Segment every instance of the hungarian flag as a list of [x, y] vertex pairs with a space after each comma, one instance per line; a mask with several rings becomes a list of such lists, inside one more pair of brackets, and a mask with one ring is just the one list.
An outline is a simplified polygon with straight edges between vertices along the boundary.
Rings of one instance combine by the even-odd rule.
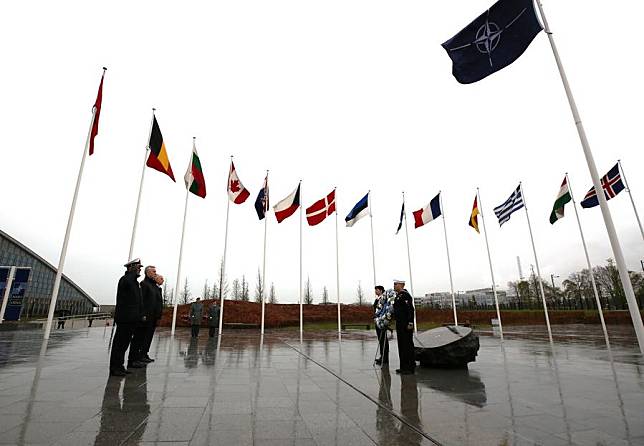
[[98, 132], [99, 121], [102, 102], [102, 93], [104, 76], [105, 72], [105, 67], [102, 75], [95, 103], [93, 107], [93, 112], [94, 112], [89, 144], [89, 155], [91, 156], [94, 152], [94, 139]]
[[274, 206], [274, 211], [276, 219], [280, 223], [287, 218], [294, 214], [296, 210], [300, 207], [300, 184], [289, 196], [288, 196], [279, 202]]
[[314, 226], [320, 223], [336, 211], [335, 198], [335, 189], [325, 197], [317, 201], [306, 209], [306, 215], [307, 221], [310, 226]]
[[206, 195], [206, 186], [201, 164], [199, 156], [198, 156], [194, 139], [193, 140], [193, 148], [191, 157], [191, 161], [184, 177], [185, 184], [187, 189], [194, 194], [204, 199]]
[[440, 191], [439, 194], [431, 200], [429, 204], [424, 208], [413, 212], [413, 215], [416, 229], [428, 223], [437, 218], [441, 215], [440, 196]]
[[244, 187], [237, 175], [234, 164], [231, 159], [230, 173], [229, 174], [227, 188], [229, 199], [236, 204], [240, 204], [244, 203], [250, 194], [248, 190]]
[[159, 126], [155, 116], [153, 116], [153, 123], [150, 135], [149, 145], [150, 153], [147, 160], [146, 165], [151, 168], [168, 175], [172, 180], [176, 182], [172, 171], [167, 152]]
[[564, 218], [564, 205], [573, 200], [569, 189], [566, 176], [562, 183], [553, 206], [553, 209], [550, 215], [549, 222], [553, 224], [560, 219]]
[[477, 199], [478, 201], [478, 196], [476, 196], [474, 202], [473, 207], [469, 221], [468, 225], [475, 229], [477, 233], [480, 233], [478, 225], [478, 219], [477, 217], [480, 213], [478, 206]]

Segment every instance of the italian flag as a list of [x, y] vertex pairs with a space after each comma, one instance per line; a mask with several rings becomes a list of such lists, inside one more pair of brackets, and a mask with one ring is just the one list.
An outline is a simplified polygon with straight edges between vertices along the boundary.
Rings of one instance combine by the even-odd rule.
[[185, 175], [184, 178], [187, 189], [194, 194], [204, 199], [206, 195], [206, 187], [201, 164], [196, 148], [194, 138], [193, 139], [193, 148], [191, 156], [191, 160]]
[[556, 198], [549, 220], [551, 224], [553, 224], [560, 219], [564, 217], [564, 206], [572, 200], [570, 192], [567, 181], [567, 177], [565, 177], [562, 183], [559, 191]]

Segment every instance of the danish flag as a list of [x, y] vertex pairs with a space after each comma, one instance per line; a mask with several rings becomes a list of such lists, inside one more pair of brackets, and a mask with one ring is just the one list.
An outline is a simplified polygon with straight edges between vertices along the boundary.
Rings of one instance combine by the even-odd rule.
[[336, 211], [335, 196], [335, 189], [325, 197], [317, 201], [306, 209], [306, 215], [307, 221], [310, 226], [314, 226], [320, 223]]

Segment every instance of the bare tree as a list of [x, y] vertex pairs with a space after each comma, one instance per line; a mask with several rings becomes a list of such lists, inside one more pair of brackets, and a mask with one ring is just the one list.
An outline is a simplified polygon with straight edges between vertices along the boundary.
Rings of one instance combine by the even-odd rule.
[[186, 304], [190, 302], [190, 298], [191, 294], [189, 287], [188, 280], [186, 276], [184, 283], [184, 285], [183, 289], [180, 293], [180, 297], [179, 302], [182, 304]]
[[240, 300], [241, 296], [241, 287], [240, 283], [238, 279], [234, 279], [232, 285], [232, 296], [233, 300]]
[[224, 261], [222, 256], [220, 262], [220, 266], [218, 272], [218, 281], [217, 279], [219, 290], [219, 297], [222, 298], [222, 294], [225, 299], [228, 295], [228, 285], [224, 269]]
[[326, 284], [323, 288], [322, 297], [322, 302], [323, 304], [327, 304], [329, 303], [328, 294], [328, 290], [326, 286]]
[[357, 292], [358, 305], [362, 306], [364, 303], [364, 294], [361, 286], [361, 282], [359, 281], [358, 287], [356, 292]]
[[311, 286], [310, 279], [311, 278], [307, 277], [304, 290], [304, 299], [303, 303], [306, 304], [312, 304], [313, 302], [312, 288]]
[[244, 301], [249, 301], [249, 285], [245, 278], [245, 275], [242, 276], [241, 291], [241, 300]]
[[210, 287], [208, 283], [208, 281], [206, 278], [204, 285], [202, 297], [202, 299], [209, 299], [210, 297], [211, 288]]
[[164, 282], [162, 291], [163, 305], [164, 307], [169, 305], [172, 303], [173, 289], [168, 290], [167, 287], [167, 282]]
[[278, 303], [277, 302], [276, 292], [275, 289], [274, 284], [272, 281], [271, 284], [269, 294], [269, 303], [274, 304]]
[[255, 301], [259, 303], [261, 303], [264, 295], [264, 288], [263, 279], [259, 268], [258, 266], [257, 275], [257, 281], [255, 289]]
[[212, 285], [211, 289], [210, 290], [210, 298], [215, 299], [216, 299], [220, 298], [219, 289], [217, 280], [215, 280]]

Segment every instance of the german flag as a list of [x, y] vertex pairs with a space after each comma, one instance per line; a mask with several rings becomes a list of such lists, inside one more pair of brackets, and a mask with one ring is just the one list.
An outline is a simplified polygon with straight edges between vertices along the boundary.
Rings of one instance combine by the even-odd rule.
[[477, 202], [478, 196], [476, 196], [474, 202], [473, 207], [469, 222], [469, 226], [470, 226], [475, 229], [477, 233], [480, 233], [478, 225], [478, 221], [477, 217], [480, 213], [479, 211]]
[[152, 128], [150, 136], [149, 145], [150, 152], [146, 164], [147, 166], [165, 174], [169, 176], [172, 180], [176, 182], [172, 171], [167, 152], [159, 126], [155, 116], [154, 115]]

